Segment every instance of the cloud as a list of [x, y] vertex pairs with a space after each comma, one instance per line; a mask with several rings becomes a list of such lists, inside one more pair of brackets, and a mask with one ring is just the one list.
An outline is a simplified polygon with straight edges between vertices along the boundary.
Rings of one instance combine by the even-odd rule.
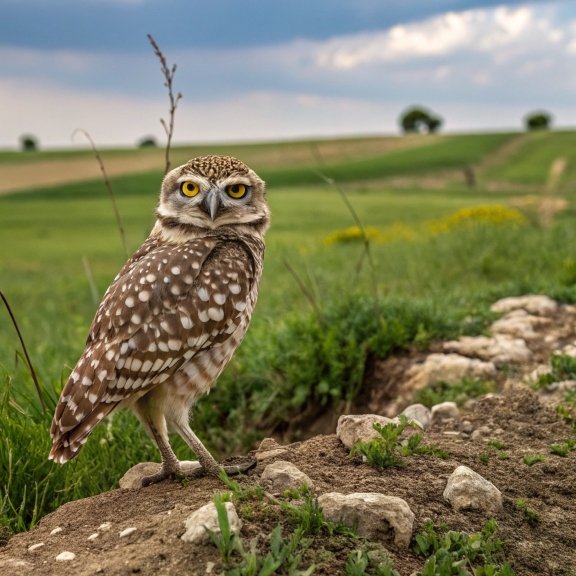
[[422, 22], [395, 26], [379, 33], [359, 34], [335, 38], [327, 42], [318, 44], [316, 50], [316, 61], [319, 67], [338, 69], [350, 69], [387, 63], [408, 62], [412, 60], [456, 56], [460, 57], [467, 53], [492, 53], [497, 50], [518, 45], [534, 50], [542, 50], [542, 44], [559, 44], [566, 34], [559, 26], [546, 17], [546, 11], [535, 7], [521, 6], [517, 8], [500, 7], [488, 10], [471, 10], [457, 13], [449, 12]]
[[[397, 117], [408, 104], [428, 105], [446, 119], [446, 129], [519, 128], [522, 116], [531, 108], [549, 108], [561, 125], [576, 122], [572, 109], [576, 96], [576, 9], [566, 11], [560, 2], [445, 13], [416, 23], [398, 25], [376, 32], [342, 35], [326, 40], [298, 40], [270, 45], [215, 49], [208, 47], [170, 51], [169, 61], [179, 63], [174, 86], [185, 95], [178, 113], [176, 139], [182, 141], [254, 140], [258, 139], [390, 131], [397, 132]], [[66, 50], [50, 51], [0, 47], [0, 110], [5, 111], [0, 146], [15, 145], [23, 132], [33, 132], [47, 145], [69, 145], [70, 133], [77, 127], [87, 128], [101, 144], [132, 144], [146, 134], [164, 138], [158, 119], [166, 114], [167, 100], [158, 63], [151, 52], [140, 54], [120, 52], [102, 53]]]

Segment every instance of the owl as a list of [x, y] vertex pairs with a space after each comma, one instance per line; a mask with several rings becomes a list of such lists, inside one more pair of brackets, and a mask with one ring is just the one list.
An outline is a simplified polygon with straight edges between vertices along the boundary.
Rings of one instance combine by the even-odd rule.
[[159, 472], [142, 480], [144, 486], [180, 473], [179, 462], [170, 445], [168, 430], [178, 433], [196, 454], [204, 472], [217, 475], [222, 469], [189, 426], [190, 411], [196, 400], [209, 391], [244, 337], [255, 306], [263, 264], [265, 233], [269, 225], [270, 215], [265, 196], [265, 184], [256, 173], [238, 159], [226, 156], [206, 156], [193, 159], [168, 173], [163, 179], [155, 224], [149, 236], [122, 268], [105, 294], [93, 320], [84, 350], [62, 391], [51, 425], [52, 447], [48, 458], [61, 464], [76, 456], [95, 426], [116, 409], [131, 408], [160, 450], [162, 464]]

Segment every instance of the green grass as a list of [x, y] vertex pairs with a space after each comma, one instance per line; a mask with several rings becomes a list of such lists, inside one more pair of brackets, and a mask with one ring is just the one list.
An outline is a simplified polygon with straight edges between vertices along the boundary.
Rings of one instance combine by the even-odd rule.
[[[428, 189], [424, 180], [407, 189], [360, 181], [364, 176], [379, 179], [387, 175], [436, 175], [497, 154], [498, 147], [510, 141], [511, 135], [467, 135], [425, 140], [400, 149], [394, 147], [359, 160], [361, 147], [388, 143], [344, 140], [336, 143], [318, 142], [313, 146], [342, 146], [327, 159], [322, 171], [342, 182], [363, 224], [380, 230], [388, 240], [370, 245], [373, 268], [366, 263], [361, 242], [325, 244], [325, 237], [354, 224], [338, 192], [312, 173], [311, 142], [229, 147], [239, 157], [258, 158], [269, 172], [269, 199], [273, 214], [259, 303], [246, 340], [214, 390], [195, 408], [194, 428], [218, 457], [246, 451], [271, 430], [306, 422], [328, 408], [336, 409], [353, 399], [361, 387], [366, 360], [415, 346], [423, 348], [435, 340], [482, 332], [490, 320], [489, 305], [499, 297], [539, 292], [570, 302], [576, 301], [576, 214], [573, 203], [549, 228], [539, 227], [536, 215], [528, 213], [523, 223], [478, 221], [455, 225], [440, 234], [430, 230], [462, 208], [508, 203], [512, 193], [468, 189], [452, 180]], [[125, 260], [107, 193], [102, 183], [95, 181], [0, 197], [0, 286], [14, 309], [51, 408], [82, 349], [95, 308], [83, 262], [86, 257], [100, 296]], [[76, 460], [62, 467], [48, 462], [50, 410], [43, 415], [7, 314], [1, 310], [0, 325], [0, 523], [22, 531], [63, 502], [111, 488], [133, 463], [158, 458], [154, 447], [131, 414], [119, 414], [96, 429]], [[113, 179], [131, 250], [141, 244], [152, 224], [160, 173], [145, 173]], [[310, 292], [316, 310], [304, 296], [285, 264], [286, 260]], [[295, 158], [294, 171], [282, 165], [282, 155]], [[189, 451], [176, 440], [178, 454], [189, 459]], [[175, 151], [177, 157], [193, 152], [188, 148]], [[130, 436], [130, 444], [115, 439]], [[397, 230], [410, 230], [409, 239]], [[52, 156], [66, 158], [61, 150]], [[563, 143], [568, 135], [557, 134]]]
[[576, 177], [576, 132], [570, 131], [549, 132], [543, 131], [523, 135], [518, 145], [504, 163], [499, 163], [488, 171], [486, 175], [492, 178], [520, 184], [541, 185], [546, 184], [550, 168], [553, 162], [561, 157], [567, 160], [566, 168], [561, 178], [560, 187], [567, 190], [573, 187]]
[[402, 467], [407, 465], [406, 457], [417, 455], [429, 455], [447, 459], [448, 453], [432, 445], [427, 445], [422, 443], [423, 436], [419, 433], [403, 436], [407, 428], [419, 428], [416, 424], [408, 421], [405, 416], [399, 415], [399, 423], [389, 423], [383, 426], [377, 423], [373, 424], [373, 428], [378, 433], [377, 437], [367, 442], [361, 441], [355, 444], [350, 452], [351, 456], [363, 456], [369, 464], [377, 468]]
[[503, 549], [503, 544], [496, 535], [497, 527], [496, 521], [492, 519], [487, 521], [480, 532], [471, 534], [450, 530], [444, 525], [436, 526], [429, 521], [422, 531], [415, 536], [414, 552], [427, 558], [424, 566], [419, 575], [424, 576], [513, 576], [514, 572], [507, 563], [502, 563]]

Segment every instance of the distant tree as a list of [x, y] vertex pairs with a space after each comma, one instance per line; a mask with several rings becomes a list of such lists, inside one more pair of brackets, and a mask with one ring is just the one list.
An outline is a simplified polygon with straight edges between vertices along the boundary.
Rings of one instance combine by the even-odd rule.
[[548, 112], [542, 111], [537, 111], [527, 114], [524, 120], [526, 129], [526, 130], [530, 131], [539, 130], [546, 130], [550, 128], [552, 121], [552, 116]]
[[22, 151], [37, 151], [39, 148], [39, 146], [37, 138], [31, 135], [24, 135], [20, 137], [20, 142]]
[[153, 148], [157, 147], [157, 143], [156, 139], [152, 136], [148, 136], [143, 138], [139, 141], [138, 146], [140, 148]]
[[440, 128], [443, 122], [443, 120], [425, 108], [414, 106], [404, 111], [400, 117], [399, 122], [404, 133], [416, 133], [421, 132], [436, 133]]

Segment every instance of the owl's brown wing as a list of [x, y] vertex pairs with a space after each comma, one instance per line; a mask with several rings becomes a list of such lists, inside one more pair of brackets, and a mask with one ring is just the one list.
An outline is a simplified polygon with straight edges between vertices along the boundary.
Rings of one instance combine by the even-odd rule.
[[223, 342], [244, 322], [253, 303], [249, 302], [255, 277], [254, 264], [248, 250], [241, 243], [211, 239], [197, 239], [178, 246], [151, 245], [149, 249], [128, 262], [107, 291], [93, 321], [85, 350], [64, 387], [50, 428], [53, 442], [50, 458], [62, 463], [74, 457], [92, 429], [120, 403], [140, 396], [169, 378], [177, 368], [200, 351]]

